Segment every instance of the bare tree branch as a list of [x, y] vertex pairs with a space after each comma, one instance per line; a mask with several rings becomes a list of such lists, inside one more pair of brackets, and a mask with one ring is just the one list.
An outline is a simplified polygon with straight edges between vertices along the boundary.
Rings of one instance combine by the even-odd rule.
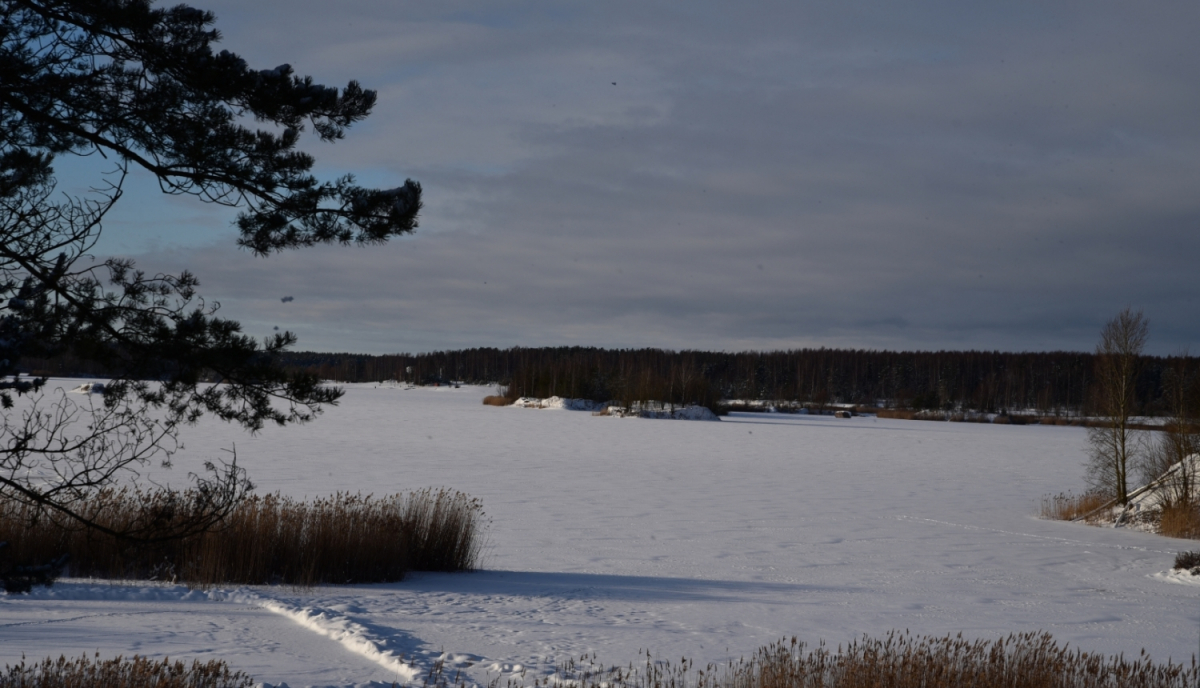
[[[238, 208], [239, 244], [261, 255], [321, 243], [377, 243], [414, 230], [421, 205], [421, 186], [411, 180], [394, 189], [359, 188], [349, 175], [323, 182], [311, 174], [314, 158], [296, 148], [306, 127], [331, 142], [371, 112], [376, 96], [353, 81], [338, 90], [294, 74], [289, 65], [254, 71], [236, 54], [212, 49], [219, 37], [212, 14], [183, 5], [157, 9], [145, 0], [13, 0], [0, 5], [0, 409], [0, 497], [114, 536], [144, 539], [175, 537], [214, 525], [251, 487], [236, 461], [190, 476], [188, 490], [144, 486], [148, 512], [126, 523], [107, 521], [97, 497], [138, 479], [151, 460], [170, 462], [181, 428], [208, 414], [256, 432], [267, 424], [305, 423], [340, 397], [340, 390], [320, 385], [315, 376], [284, 372], [277, 357], [296, 341], [290, 332], [255, 341], [198, 295], [199, 282], [192, 273], [147, 275], [125, 259], [95, 260], [104, 218], [121, 198], [130, 168], [141, 168], [155, 177], [162, 191]], [[100, 367], [110, 379], [101, 395], [89, 395], [86, 403], [46, 392], [46, 379], [23, 374], [21, 359], [66, 356]], [[67, 197], [58, 191], [53, 162], [62, 156], [92, 156], [111, 165], [88, 194]], [[253, 119], [263, 128], [251, 130], [242, 124]]]

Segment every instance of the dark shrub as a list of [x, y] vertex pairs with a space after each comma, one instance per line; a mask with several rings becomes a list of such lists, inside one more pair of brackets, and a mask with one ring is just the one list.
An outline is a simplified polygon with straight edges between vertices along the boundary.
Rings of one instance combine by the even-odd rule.
[[1200, 567], [1200, 551], [1185, 551], [1177, 554], [1173, 569], [1191, 570]]

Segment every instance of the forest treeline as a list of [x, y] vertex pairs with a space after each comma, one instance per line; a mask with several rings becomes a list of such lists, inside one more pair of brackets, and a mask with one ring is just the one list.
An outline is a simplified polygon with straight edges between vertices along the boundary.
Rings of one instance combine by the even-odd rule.
[[[565, 397], [624, 402], [654, 400], [677, 404], [694, 403], [714, 408], [721, 399], [762, 399], [816, 405], [847, 403], [917, 409], [959, 409], [993, 413], [1031, 409], [1044, 413], [1088, 413], [1095, 370], [1095, 355], [1081, 352], [1016, 353], [975, 351], [900, 352], [865, 350], [823, 349], [734, 353], [648, 349], [608, 349], [577, 347], [478, 348], [417, 354], [371, 355], [343, 353], [290, 352], [282, 354], [282, 363], [288, 368], [310, 372], [323, 379], [340, 382], [402, 381], [417, 384], [447, 384], [454, 381], [499, 386], [507, 396]], [[1200, 358], [1142, 357], [1142, 370], [1137, 386], [1137, 406], [1140, 414], [1156, 415], [1161, 411], [1165, 377], [1182, 367], [1193, 380], [1200, 375]], [[84, 369], [63, 358], [50, 361], [26, 361], [28, 371], [61, 376], [84, 374], [103, 375], [103, 371]]]
[[[284, 354], [286, 365], [312, 372], [324, 379], [348, 382], [399, 380], [420, 384], [461, 382], [499, 385], [508, 396], [556, 396], [628, 402], [654, 400], [678, 404], [693, 403], [712, 407], [721, 399], [766, 399], [816, 405], [849, 403], [919, 409], [960, 409], [995, 413], [1033, 408], [1043, 413], [1087, 413], [1095, 367], [1094, 354], [1077, 352], [1016, 353], [973, 351], [906, 352], [829, 349], [728, 353], [650, 349], [619, 350], [575, 347], [547, 348], [481, 348], [410, 355], [364, 355], [297, 352]], [[1200, 369], [1200, 358], [1144, 357], [1137, 392], [1139, 412], [1153, 416], [1162, 406], [1164, 379], [1180, 362], [1193, 378]]]

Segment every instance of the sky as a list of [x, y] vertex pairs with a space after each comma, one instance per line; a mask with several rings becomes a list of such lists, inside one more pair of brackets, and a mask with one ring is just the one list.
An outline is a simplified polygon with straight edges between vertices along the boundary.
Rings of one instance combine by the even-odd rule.
[[1200, 352], [1200, 192], [1199, 4], [1192, 2], [707, 2], [416, 2], [385, 0], [197, 0], [196, 6], [215, 11], [225, 47], [262, 69], [285, 63], [329, 86], [355, 79], [380, 94], [374, 113], [337, 144], [310, 144], [323, 178], [353, 172], [365, 184], [388, 188], [416, 178], [426, 191], [418, 232], [375, 247], [322, 247], [257, 258], [234, 246], [233, 211], [159, 194], [152, 178], [134, 175], [130, 192], [110, 217], [97, 253], [134, 257], [147, 272], [194, 271], [204, 297], [257, 336], [283, 328], [299, 335], [298, 350], [392, 353], [488, 346], [586, 346], [721, 350], [802, 348], [1092, 350], [1103, 323], [1125, 307], [1142, 308], [1150, 322], [1149, 353]]

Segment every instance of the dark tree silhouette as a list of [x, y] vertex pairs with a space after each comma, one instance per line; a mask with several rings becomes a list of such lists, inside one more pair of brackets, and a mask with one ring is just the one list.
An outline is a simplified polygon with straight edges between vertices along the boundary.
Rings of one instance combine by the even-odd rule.
[[1095, 390], [1097, 411], [1103, 422], [1102, 426], [1089, 428], [1088, 434], [1090, 449], [1088, 477], [1093, 489], [1111, 496], [1123, 506], [1128, 505], [1129, 473], [1141, 458], [1142, 449], [1139, 432], [1130, 426], [1137, 409], [1136, 387], [1142, 364], [1142, 353], [1148, 337], [1149, 322], [1142, 312], [1126, 308], [1104, 326], [1096, 351], [1097, 384]]
[[[897, 351], [830, 349], [722, 352], [556, 347], [552, 348], [479, 348], [411, 354], [370, 355], [346, 353], [287, 352], [280, 356], [284, 365], [330, 380], [353, 382], [400, 380], [422, 384], [459, 380], [475, 384], [499, 384], [515, 395], [580, 397], [599, 401], [616, 400], [639, 387], [648, 374], [660, 402], [703, 403], [703, 399], [761, 399], [819, 405], [821, 400], [872, 406], [880, 402], [902, 408], [995, 412], [1034, 412], [1046, 415], [1096, 415], [1096, 354], [1083, 352]], [[1175, 368], [1188, 375], [1200, 375], [1200, 359], [1194, 356], [1174, 357], [1141, 356], [1135, 393], [1138, 414], [1159, 415], [1170, 412], [1169, 382]], [[57, 359], [28, 359], [29, 369], [100, 373], [66, 357]]]
[[[190, 488], [159, 501], [169, 512], [117, 528], [84, 511], [89, 498], [156, 457], [169, 462], [180, 426], [209, 413], [253, 431], [268, 423], [304, 422], [341, 395], [337, 389], [320, 386], [314, 376], [281, 369], [278, 356], [296, 340], [289, 332], [259, 343], [198, 296], [194, 275], [146, 275], [127, 260], [92, 261], [106, 213], [120, 200], [128, 171], [138, 167], [154, 176], [162, 190], [237, 209], [238, 244], [258, 255], [319, 244], [372, 244], [414, 230], [422, 192], [416, 181], [388, 190], [360, 188], [351, 176], [323, 181], [311, 174], [314, 159], [296, 146], [307, 127], [323, 141], [334, 141], [372, 109], [376, 94], [352, 81], [342, 89], [317, 84], [285, 65], [257, 71], [235, 54], [212, 49], [219, 38], [211, 13], [183, 5], [158, 9], [145, 0], [8, 0], [0, 6], [0, 401], [5, 419], [0, 433], [0, 495], [120, 536], [176, 537], [219, 521], [250, 486], [235, 461], [193, 481]], [[64, 357], [101, 369], [113, 380], [85, 402], [45, 394], [44, 379], [19, 374], [22, 359]], [[63, 156], [90, 156], [107, 166], [89, 194], [73, 198], [57, 190], [53, 163]], [[214, 375], [222, 384], [203, 383]]]

